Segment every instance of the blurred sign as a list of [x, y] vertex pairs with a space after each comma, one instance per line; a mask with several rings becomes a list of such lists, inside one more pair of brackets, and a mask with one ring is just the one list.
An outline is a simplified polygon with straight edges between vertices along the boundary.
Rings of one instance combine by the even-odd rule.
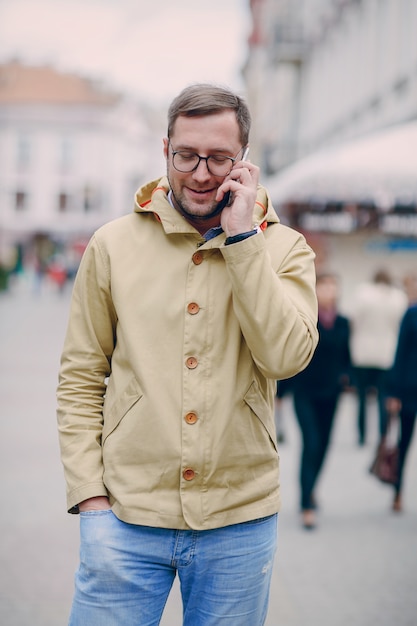
[[340, 212], [337, 213], [333, 212], [319, 213], [307, 212], [301, 215], [300, 215], [297, 226], [306, 231], [323, 232], [346, 233], [353, 232], [356, 228], [355, 220], [352, 214]]
[[417, 237], [417, 206], [403, 207], [398, 206], [389, 211], [383, 211], [372, 203], [355, 204], [333, 203], [318, 204], [298, 203], [297, 202], [285, 204], [281, 207], [281, 213], [289, 224], [295, 228], [310, 232], [351, 233], [363, 229], [378, 231], [387, 234]]
[[364, 228], [373, 228], [388, 234], [417, 236], [417, 121], [386, 129], [365, 137], [327, 148], [300, 160], [265, 182], [275, 207], [286, 214], [290, 223], [299, 228], [314, 231], [347, 233]]
[[404, 236], [412, 235], [417, 237], [417, 213], [404, 214], [392, 213], [382, 216], [380, 219], [380, 228], [382, 232], [389, 234], [406, 235]]

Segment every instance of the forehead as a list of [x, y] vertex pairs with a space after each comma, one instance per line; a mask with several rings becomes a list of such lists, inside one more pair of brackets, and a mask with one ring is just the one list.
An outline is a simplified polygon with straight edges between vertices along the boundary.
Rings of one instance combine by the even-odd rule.
[[179, 146], [197, 149], [214, 149], [227, 151], [240, 150], [240, 136], [238, 123], [234, 111], [230, 110], [226, 110], [215, 114], [187, 117], [189, 116], [179, 116], [175, 122], [172, 134], [171, 139], [175, 141], [175, 149]]

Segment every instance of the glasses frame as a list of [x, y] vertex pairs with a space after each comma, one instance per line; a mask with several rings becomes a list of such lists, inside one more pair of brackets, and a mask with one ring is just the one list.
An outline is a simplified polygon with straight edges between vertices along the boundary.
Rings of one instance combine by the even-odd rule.
[[[234, 165], [238, 160], [237, 156], [242, 150], [243, 152], [246, 146], [242, 146], [235, 157], [231, 157], [226, 155], [210, 155], [206, 157], [201, 156], [197, 153], [192, 151], [182, 150], [174, 150], [171, 142], [169, 139], [169, 144], [171, 148], [171, 156], [172, 164], [175, 170], [181, 173], [191, 173], [197, 170], [199, 166], [201, 161], [205, 161], [208, 172], [213, 176], [220, 177], [226, 177], [232, 170]], [[174, 163], [174, 159], [175, 155], [182, 152], [187, 152], [194, 155], [198, 158], [198, 162], [196, 164], [191, 170], [185, 171], [180, 170], [176, 167]], [[216, 156], [223, 156], [232, 162], [230, 169], [224, 174], [219, 175], [214, 173], [210, 170], [209, 163], [209, 159]]]

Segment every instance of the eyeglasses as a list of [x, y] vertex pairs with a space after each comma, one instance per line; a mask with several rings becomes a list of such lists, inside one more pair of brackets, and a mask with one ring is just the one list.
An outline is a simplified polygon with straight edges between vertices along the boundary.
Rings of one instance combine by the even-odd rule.
[[205, 161], [209, 173], [215, 176], [224, 177], [228, 175], [232, 169], [235, 162], [238, 160], [237, 157], [230, 157], [223, 155], [211, 155], [207, 157], [203, 157], [196, 153], [184, 150], [174, 150], [171, 143], [172, 157], [172, 163], [174, 168], [178, 171], [184, 173], [191, 173], [197, 169], [201, 161]]

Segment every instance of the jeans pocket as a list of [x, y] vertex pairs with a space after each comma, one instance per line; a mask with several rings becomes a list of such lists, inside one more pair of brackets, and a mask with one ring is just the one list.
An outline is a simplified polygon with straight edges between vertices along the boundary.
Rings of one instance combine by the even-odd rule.
[[86, 517], [97, 517], [105, 515], [108, 515], [112, 513], [112, 509], [110, 508], [108, 509], [100, 510], [80, 511], [80, 516], [81, 518]]
[[241, 524], [252, 525], [260, 525], [268, 522], [274, 518], [278, 518], [278, 513], [275, 513], [270, 515], [259, 518], [258, 518], [244, 522]]

